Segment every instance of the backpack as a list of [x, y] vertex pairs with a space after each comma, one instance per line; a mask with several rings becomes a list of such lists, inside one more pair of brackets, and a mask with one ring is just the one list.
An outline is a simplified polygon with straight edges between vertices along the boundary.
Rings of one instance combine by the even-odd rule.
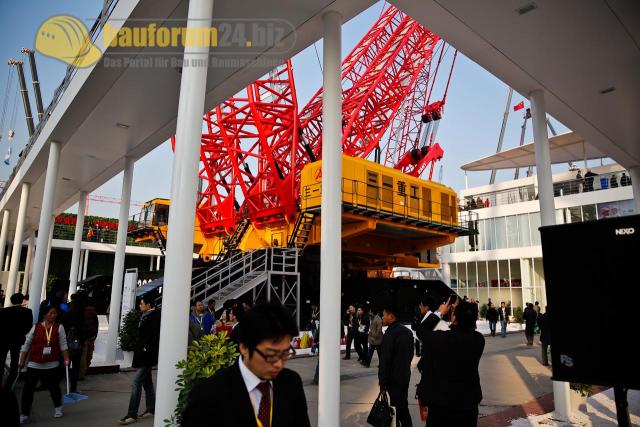
[[72, 325], [66, 335], [68, 348], [70, 352], [76, 352], [82, 350], [82, 344], [78, 335], [76, 327]]

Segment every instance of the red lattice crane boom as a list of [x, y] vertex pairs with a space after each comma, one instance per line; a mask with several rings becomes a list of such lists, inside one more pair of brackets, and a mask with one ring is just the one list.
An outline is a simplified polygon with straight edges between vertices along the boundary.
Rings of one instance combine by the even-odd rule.
[[[207, 235], [233, 232], [236, 223], [243, 217], [247, 217], [255, 227], [260, 228], [270, 223], [293, 220], [298, 206], [300, 172], [305, 165], [321, 158], [322, 130], [322, 89], [316, 93], [302, 110], [298, 110], [292, 64], [288, 61], [267, 76], [251, 84], [243, 91], [207, 113], [204, 118], [207, 130], [202, 136], [200, 176], [206, 185], [199, 194], [197, 213], [202, 231]], [[375, 149], [380, 150], [381, 142], [406, 99], [413, 98], [412, 110], [425, 108], [425, 97], [431, 60], [439, 37], [390, 5], [363, 38], [342, 62], [343, 132], [342, 145], [344, 154], [367, 159]], [[394, 167], [406, 150], [407, 125], [400, 136], [405, 145], [393, 155], [385, 154], [385, 164]], [[420, 127], [411, 131], [420, 135]]]

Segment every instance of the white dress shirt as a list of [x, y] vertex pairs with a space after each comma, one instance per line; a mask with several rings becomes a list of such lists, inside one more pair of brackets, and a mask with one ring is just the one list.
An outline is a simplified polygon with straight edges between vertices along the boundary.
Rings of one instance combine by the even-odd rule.
[[[250, 397], [253, 407], [254, 412], [254, 416], [257, 418], [258, 413], [262, 396], [262, 392], [256, 387], [264, 381], [258, 377], [244, 364], [242, 355], [240, 356], [238, 362], [241, 374]], [[269, 382], [271, 386], [270, 390], [271, 398], [271, 402], [273, 402], [273, 387], [270, 381]]]

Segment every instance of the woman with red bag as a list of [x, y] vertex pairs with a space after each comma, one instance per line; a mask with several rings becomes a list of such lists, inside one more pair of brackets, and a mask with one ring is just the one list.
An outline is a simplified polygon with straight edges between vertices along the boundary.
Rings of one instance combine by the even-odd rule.
[[24, 366], [28, 355], [27, 371], [25, 385], [22, 395], [22, 400], [20, 422], [25, 423], [28, 419], [33, 401], [35, 388], [39, 379], [49, 391], [54, 404], [54, 418], [59, 418], [63, 416], [62, 409], [62, 394], [58, 382], [58, 370], [60, 355], [63, 355], [65, 365], [68, 366], [70, 361], [64, 327], [55, 321], [58, 315], [58, 307], [50, 306], [45, 309], [43, 322], [35, 324], [27, 335], [25, 342], [21, 349], [19, 364], [21, 370]]

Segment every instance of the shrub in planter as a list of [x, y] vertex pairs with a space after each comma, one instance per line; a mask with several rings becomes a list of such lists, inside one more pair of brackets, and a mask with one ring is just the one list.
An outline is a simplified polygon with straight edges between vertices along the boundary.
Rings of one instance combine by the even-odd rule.
[[138, 328], [140, 317], [138, 310], [132, 309], [125, 316], [119, 331], [119, 340], [120, 348], [124, 351], [134, 351], [138, 340]]
[[182, 422], [182, 415], [186, 406], [187, 400], [189, 393], [195, 384], [201, 380], [212, 376], [218, 371], [233, 364], [239, 355], [236, 344], [228, 340], [227, 332], [223, 331], [215, 335], [206, 335], [189, 345], [187, 359], [179, 361], [176, 365], [176, 369], [180, 370], [176, 384], [176, 390], [179, 391], [178, 401], [173, 416], [169, 419], [164, 420], [166, 426], [180, 426]]
[[488, 308], [487, 304], [484, 304], [480, 307], [479, 314], [481, 318], [486, 318], [486, 315]]
[[523, 310], [521, 307], [515, 307], [514, 312], [513, 310], [514, 319], [515, 323], [524, 323]]
[[592, 395], [592, 385], [588, 384], [571, 382], [570, 385], [570, 389], [575, 391], [584, 397], [588, 397]]

